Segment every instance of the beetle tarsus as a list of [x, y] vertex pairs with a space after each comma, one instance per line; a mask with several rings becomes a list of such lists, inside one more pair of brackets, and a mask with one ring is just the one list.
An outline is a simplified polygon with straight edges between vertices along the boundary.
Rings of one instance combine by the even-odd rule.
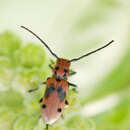
[[42, 85], [46, 84], [46, 82], [41, 82], [40, 85]]
[[70, 75], [68, 76], [72, 76], [76, 74], [78, 72], [76, 72], [72, 70], [70, 70]]
[[36, 91], [40, 88], [39, 87], [37, 88], [28, 90], [29, 93]]
[[[39, 86], [36, 88], [28, 90], [29, 93], [36, 91], [42, 87]], [[40, 85], [46, 84], [46, 82], [41, 82]]]

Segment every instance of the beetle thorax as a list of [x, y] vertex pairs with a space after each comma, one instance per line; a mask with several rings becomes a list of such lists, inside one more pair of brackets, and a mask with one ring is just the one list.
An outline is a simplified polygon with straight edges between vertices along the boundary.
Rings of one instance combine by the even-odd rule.
[[69, 70], [70, 64], [69, 60], [63, 59], [58, 59], [56, 63], [55, 68], [53, 70], [53, 77], [56, 77], [58, 79], [67, 79], [67, 78], [69, 75]]

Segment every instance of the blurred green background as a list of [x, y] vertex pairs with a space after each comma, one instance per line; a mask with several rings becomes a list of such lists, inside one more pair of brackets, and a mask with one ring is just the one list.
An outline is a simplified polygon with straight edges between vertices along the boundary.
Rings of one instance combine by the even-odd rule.
[[22, 25], [28, 27], [44, 39], [44, 40], [58, 56], [70, 59], [81, 55], [105, 44], [111, 40], [115, 40], [115, 42], [110, 46], [99, 52], [81, 60], [80, 62], [73, 63], [71, 67], [78, 73], [68, 80], [78, 85], [78, 93], [74, 93], [70, 88], [68, 95], [69, 107], [64, 110], [64, 119], [60, 119], [49, 129], [56, 130], [130, 130], [130, 41], [129, 37], [130, 33], [129, 29], [130, 11], [130, 0], [112, 0], [54, 0], [56, 1], [48, 0], [24, 0], [20, 1], [16, 0], [8, 1], [10, 0], [0, 0], [0, 130], [44, 130], [45, 125], [40, 117], [40, 110], [38, 103], [44, 92], [45, 87], [43, 87], [38, 91], [31, 94], [27, 92], [29, 89], [34, 88], [41, 82], [46, 80], [46, 78], [52, 74], [48, 66], [49, 62], [53, 58], [40, 42], [30, 34], [19, 27]]

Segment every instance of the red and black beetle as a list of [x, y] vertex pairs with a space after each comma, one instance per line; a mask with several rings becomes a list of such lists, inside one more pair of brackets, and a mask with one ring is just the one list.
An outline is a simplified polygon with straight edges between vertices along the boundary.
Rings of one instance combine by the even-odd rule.
[[[43, 82], [43, 84], [46, 84], [46, 89], [43, 98], [41, 98], [39, 102], [41, 106], [42, 119], [43, 119], [47, 126], [47, 130], [48, 129], [48, 125], [53, 123], [59, 119], [62, 114], [63, 108], [64, 110], [64, 105], [68, 105], [68, 101], [66, 100], [66, 96], [68, 92], [70, 86], [76, 87], [76, 85], [67, 81], [67, 78], [71, 75], [75, 74], [75, 72], [70, 72], [70, 67], [71, 63], [77, 61], [94, 53], [108, 46], [115, 41], [113, 40], [111, 41], [105, 45], [95, 50], [77, 58], [76, 58], [69, 60], [61, 58], [58, 57], [50, 48], [41, 38], [29, 29], [23, 26], [20, 26], [31, 33], [43, 43], [44, 45], [57, 60], [56, 63], [55, 67], [52, 67], [50, 64], [49, 66], [52, 70], [53, 74], [51, 78], [48, 78], [46, 82]], [[37, 88], [29, 91], [30, 92], [37, 90]]]

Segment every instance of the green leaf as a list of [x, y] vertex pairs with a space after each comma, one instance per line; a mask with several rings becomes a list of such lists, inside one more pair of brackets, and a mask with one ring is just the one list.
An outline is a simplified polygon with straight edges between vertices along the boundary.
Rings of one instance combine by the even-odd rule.
[[43, 50], [40, 46], [30, 43], [28, 44], [23, 48], [19, 51], [17, 58], [17, 62], [20, 66], [20, 63], [22, 67], [26, 68], [41, 67], [42, 67], [45, 62], [45, 54]]

